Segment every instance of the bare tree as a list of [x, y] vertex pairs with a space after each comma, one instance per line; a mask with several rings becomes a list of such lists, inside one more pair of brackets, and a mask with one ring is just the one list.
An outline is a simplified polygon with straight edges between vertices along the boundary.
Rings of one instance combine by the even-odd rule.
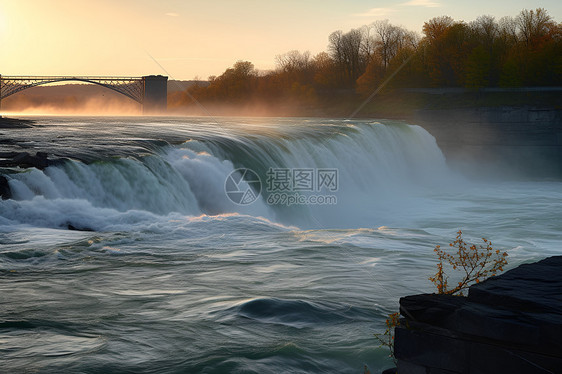
[[495, 20], [493, 16], [488, 15], [484, 15], [479, 17], [474, 21], [469, 24], [471, 30], [475, 33], [477, 37], [486, 47], [491, 48], [494, 42], [499, 35], [499, 27]]
[[348, 84], [353, 84], [358, 77], [363, 73], [366, 63], [361, 54], [363, 38], [363, 33], [361, 29], [353, 29], [345, 34], [341, 31], [337, 31], [331, 34], [329, 38], [329, 51], [331, 56], [336, 63], [343, 79]]
[[517, 23], [513, 17], [509, 16], [505, 16], [500, 19], [498, 23], [498, 28], [499, 36], [503, 41], [506, 45], [510, 46], [516, 44], [518, 40]]
[[366, 60], [367, 65], [373, 57], [377, 51], [376, 38], [373, 32], [373, 28], [370, 26], [364, 26], [360, 29], [363, 34], [363, 38], [361, 48], [361, 52], [362, 58]]
[[340, 29], [330, 34], [329, 39], [329, 44], [328, 49], [331, 57], [339, 68], [343, 71], [343, 67], [345, 64], [345, 60], [343, 43], [342, 38], [343, 40], [343, 33]]
[[277, 67], [281, 70], [287, 72], [300, 71], [310, 69], [312, 64], [309, 51], [302, 52], [302, 53], [297, 50], [293, 50], [281, 55], [277, 55], [275, 58]]
[[528, 46], [539, 38], [547, 34], [550, 30], [550, 29], [556, 25], [546, 10], [542, 8], [537, 8], [535, 11], [531, 10], [522, 10], [516, 18], [516, 23], [522, 39]]
[[390, 24], [388, 20], [382, 21], [377, 21], [372, 24], [376, 34], [376, 43], [378, 48], [384, 68], [386, 69], [396, 49], [396, 45], [399, 31], [396, 27]]
[[408, 48], [417, 49], [420, 43], [421, 39], [421, 38], [420, 34], [414, 31], [409, 31], [409, 29], [406, 33], [405, 38], [405, 43]]
[[387, 68], [393, 58], [402, 50], [406, 48], [416, 48], [419, 42], [419, 38], [417, 34], [409, 31], [401, 27], [390, 24], [388, 20], [377, 21], [372, 24], [371, 27], [374, 31], [373, 35], [376, 52], [379, 56], [385, 70]]

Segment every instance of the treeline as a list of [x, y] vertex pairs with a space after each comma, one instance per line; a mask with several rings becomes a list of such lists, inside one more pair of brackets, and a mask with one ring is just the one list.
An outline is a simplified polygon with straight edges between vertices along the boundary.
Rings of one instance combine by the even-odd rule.
[[175, 93], [169, 97], [169, 106], [173, 108], [193, 104], [193, 98], [202, 103], [241, 104], [255, 102], [297, 102], [302, 105], [313, 105], [319, 97], [343, 91], [368, 95], [399, 69], [398, 73], [388, 81], [388, 87], [465, 87], [470, 88], [562, 85], [562, 23], [555, 22], [545, 9], [539, 8], [535, 10], [523, 10], [515, 17], [504, 17], [498, 20], [491, 16], [482, 16], [471, 22], [456, 21], [447, 16], [436, 17], [423, 24], [423, 36], [382, 20], [348, 32], [336, 31], [329, 36], [328, 50], [311, 57], [309, 52], [291, 51], [276, 57], [276, 70], [259, 73], [251, 62], [241, 60], [218, 77], [209, 77], [209, 84], [191, 86], [187, 91]]

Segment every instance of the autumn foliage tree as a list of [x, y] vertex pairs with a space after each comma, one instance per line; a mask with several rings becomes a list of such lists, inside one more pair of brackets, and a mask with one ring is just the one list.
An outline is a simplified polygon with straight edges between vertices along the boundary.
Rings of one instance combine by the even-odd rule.
[[[433, 249], [438, 257], [437, 272], [432, 276], [428, 278], [436, 287], [439, 294], [456, 294], [463, 295], [463, 292], [473, 284], [478, 283], [502, 271], [507, 264], [507, 258], [508, 254], [499, 250], [493, 250], [491, 242], [484, 238], [482, 239], [483, 244], [479, 245], [466, 243], [462, 236], [462, 231], [458, 230], [456, 238], [449, 246], [455, 250], [453, 252], [449, 252], [438, 245]], [[452, 272], [457, 271], [461, 273], [459, 278], [451, 285], [449, 282], [449, 275], [447, 271]]]
[[250, 61], [239, 61], [218, 77], [209, 77], [209, 84], [195, 84], [183, 93], [173, 95], [172, 106], [191, 105], [194, 99], [202, 103], [216, 103], [236, 105], [260, 102], [273, 106], [281, 102], [313, 106], [319, 98], [357, 93], [368, 97], [383, 82], [388, 81], [387, 88], [406, 87], [465, 87], [473, 89], [489, 87], [542, 86], [562, 85], [562, 24], [555, 22], [544, 8], [533, 10], [523, 10], [515, 17], [504, 17], [498, 20], [491, 16], [484, 15], [471, 22], [456, 21], [448, 16], [435, 17], [424, 23], [421, 36], [384, 20], [347, 31], [336, 31], [328, 36], [328, 50], [313, 56], [308, 52], [293, 50], [276, 56], [276, 68], [270, 71], [257, 71]]
[[[478, 283], [502, 271], [507, 264], [507, 253], [499, 250], [494, 250], [490, 241], [484, 238], [482, 245], [470, 244], [463, 239], [461, 230], [459, 230], [454, 241], [449, 244], [450, 248], [455, 249], [451, 252], [443, 249], [438, 244], [433, 250], [438, 255], [437, 272], [428, 279], [436, 286], [437, 294], [443, 294], [463, 296], [464, 291], [473, 284]], [[390, 351], [390, 356], [394, 358], [394, 336], [395, 328], [401, 325], [400, 314], [399, 312], [389, 314], [385, 322], [386, 327], [384, 333], [375, 335], [381, 346], [387, 347]], [[457, 273], [457, 278], [455, 282], [449, 282], [452, 273]]]
[[562, 74], [558, 67], [562, 54], [562, 39], [560, 35], [560, 25], [555, 23], [545, 9], [539, 8], [535, 10], [522, 10], [516, 18], [504, 17], [498, 23], [492, 16], [482, 16], [472, 23], [456, 22], [451, 17], [437, 17], [425, 23], [423, 29], [425, 37], [422, 41], [426, 58], [426, 72], [431, 79], [430, 84], [436, 86], [461, 86], [477, 88], [495, 86], [544, 85], [556, 85], [562, 83]]

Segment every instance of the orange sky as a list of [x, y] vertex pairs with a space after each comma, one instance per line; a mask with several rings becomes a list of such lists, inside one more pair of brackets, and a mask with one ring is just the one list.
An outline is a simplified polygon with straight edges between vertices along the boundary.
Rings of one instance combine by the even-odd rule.
[[558, 22], [562, 19], [562, 5], [557, 1], [491, 1], [479, 0], [468, 1], [412, 0], [393, 1], [289, 0], [218, 0], [212, 1], [167, 0], [0, 0], [0, 73], [6, 75], [119, 75], [136, 76], [152, 74], [166, 74], [147, 54], [153, 55], [173, 79], [206, 78], [210, 75], [218, 75], [238, 60], [250, 60], [259, 69], [270, 69], [274, 67], [275, 56], [293, 49], [308, 50], [313, 54], [326, 50], [330, 33], [339, 29], [346, 30], [386, 18], [393, 23], [419, 32], [424, 21], [443, 14], [469, 21], [482, 14], [491, 14], [498, 18], [504, 15], [515, 15], [523, 8], [545, 7]]

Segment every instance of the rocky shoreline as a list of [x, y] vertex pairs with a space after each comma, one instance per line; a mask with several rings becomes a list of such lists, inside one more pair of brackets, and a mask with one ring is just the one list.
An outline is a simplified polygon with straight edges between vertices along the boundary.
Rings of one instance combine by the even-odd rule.
[[510, 373], [561, 373], [562, 364], [562, 256], [554, 256], [532, 264], [524, 264], [501, 275], [470, 287], [468, 297], [432, 294], [408, 296], [400, 299], [401, 324], [395, 329], [395, 356], [397, 360], [397, 372], [401, 374], [436, 373], [461, 374]]

